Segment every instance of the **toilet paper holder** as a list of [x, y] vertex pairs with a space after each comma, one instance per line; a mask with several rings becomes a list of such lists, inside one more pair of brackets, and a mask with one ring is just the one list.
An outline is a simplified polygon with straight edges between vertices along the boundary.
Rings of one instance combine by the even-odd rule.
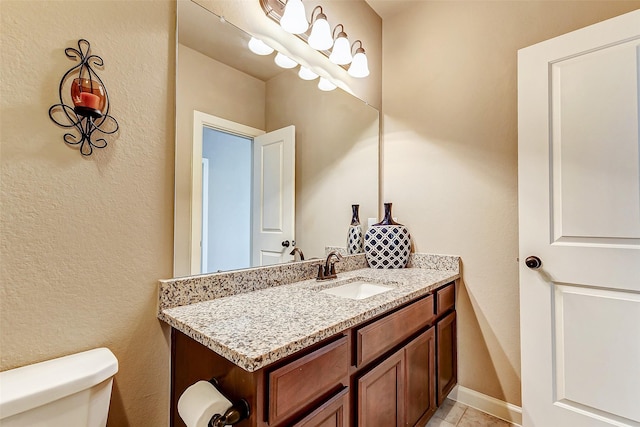
[[[208, 423], [208, 427], [223, 427], [229, 425], [234, 425], [245, 419], [249, 418], [250, 412], [250, 408], [248, 403], [244, 398], [233, 403], [231, 407], [226, 410], [224, 414], [215, 414]], [[209, 379], [209, 382], [224, 395], [220, 389], [216, 378]]]

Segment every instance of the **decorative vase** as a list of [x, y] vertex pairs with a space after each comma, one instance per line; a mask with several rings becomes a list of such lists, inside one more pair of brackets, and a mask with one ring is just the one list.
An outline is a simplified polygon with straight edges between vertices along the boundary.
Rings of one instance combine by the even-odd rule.
[[365, 243], [364, 248], [367, 261], [370, 267], [379, 269], [404, 268], [408, 263], [411, 247], [410, 234], [405, 226], [394, 221], [392, 217], [391, 209], [392, 203], [384, 203], [384, 219], [380, 222], [370, 227], [365, 236]]
[[359, 220], [359, 205], [352, 205], [352, 218], [351, 223], [348, 230], [347, 247], [347, 254], [356, 254], [364, 252], [364, 236], [363, 232], [362, 227]]

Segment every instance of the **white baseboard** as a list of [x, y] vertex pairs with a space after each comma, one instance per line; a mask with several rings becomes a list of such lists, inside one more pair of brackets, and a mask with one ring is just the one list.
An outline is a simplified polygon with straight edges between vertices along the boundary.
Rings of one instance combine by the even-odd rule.
[[504, 401], [492, 397], [462, 386], [456, 385], [448, 396], [451, 399], [489, 414], [509, 422], [519, 425], [522, 423], [522, 408]]

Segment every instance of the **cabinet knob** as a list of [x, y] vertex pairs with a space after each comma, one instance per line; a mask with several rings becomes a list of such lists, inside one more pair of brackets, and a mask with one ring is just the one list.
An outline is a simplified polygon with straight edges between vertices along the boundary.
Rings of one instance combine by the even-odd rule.
[[536, 256], [530, 256], [525, 259], [525, 264], [528, 268], [533, 269], [537, 269], [542, 266], [542, 262], [540, 258]]
[[286, 241], [282, 241], [282, 243], [281, 243], [283, 247], [289, 247], [290, 245], [290, 241], [288, 240], [284, 240]]

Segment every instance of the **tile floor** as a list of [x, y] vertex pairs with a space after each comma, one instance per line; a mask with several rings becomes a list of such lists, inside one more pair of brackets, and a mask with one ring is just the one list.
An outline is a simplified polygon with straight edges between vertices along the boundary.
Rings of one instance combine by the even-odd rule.
[[447, 398], [443, 404], [429, 421], [426, 427], [510, 427], [515, 425], [475, 409]]

